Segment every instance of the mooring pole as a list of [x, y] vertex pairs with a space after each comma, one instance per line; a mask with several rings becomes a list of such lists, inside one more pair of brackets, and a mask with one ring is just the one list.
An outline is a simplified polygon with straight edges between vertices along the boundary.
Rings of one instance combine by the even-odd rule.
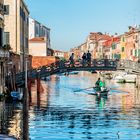
[[37, 106], [40, 107], [40, 78], [37, 78]]
[[28, 119], [28, 109], [29, 105], [28, 96], [28, 91], [27, 76], [27, 59], [26, 57], [25, 66], [25, 85], [23, 89], [23, 140], [29, 140], [29, 133], [28, 122], [29, 124]]
[[32, 83], [31, 79], [28, 79], [28, 89], [29, 99], [29, 103], [33, 102], [32, 101], [31, 90]]

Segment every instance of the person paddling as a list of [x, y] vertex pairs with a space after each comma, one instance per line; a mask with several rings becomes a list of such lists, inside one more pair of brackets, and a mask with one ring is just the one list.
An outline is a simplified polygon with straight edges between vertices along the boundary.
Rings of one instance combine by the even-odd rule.
[[95, 88], [99, 91], [102, 90], [100, 88], [100, 84], [101, 80], [99, 77], [95, 84]]
[[104, 80], [99, 82], [99, 86], [101, 91], [104, 91], [106, 85]]

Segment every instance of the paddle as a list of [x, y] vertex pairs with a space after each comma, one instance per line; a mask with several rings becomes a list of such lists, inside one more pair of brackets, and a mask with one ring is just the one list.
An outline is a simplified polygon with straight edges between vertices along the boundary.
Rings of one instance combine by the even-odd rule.
[[86, 88], [73, 91], [75, 92], [78, 92], [84, 90], [92, 88], [96, 88], [94, 87], [90, 87]]
[[114, 88], [110, 88], [108, 89], [121, 92], [128, 93], [129, 93], [129, 91], [121, 90], [123, 89]]

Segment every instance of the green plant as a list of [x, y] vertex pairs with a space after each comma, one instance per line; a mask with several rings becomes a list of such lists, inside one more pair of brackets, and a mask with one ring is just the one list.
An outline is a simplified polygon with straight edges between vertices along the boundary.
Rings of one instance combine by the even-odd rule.
[[5, 44], [5, 46], [4, 44], [2, 48], [5, 50], [11, 50], [11, 48], [10, 44]]

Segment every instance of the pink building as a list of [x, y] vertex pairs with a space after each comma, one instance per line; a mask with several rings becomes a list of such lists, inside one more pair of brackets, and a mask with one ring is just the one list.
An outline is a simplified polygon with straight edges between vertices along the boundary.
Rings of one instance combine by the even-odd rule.
[[126, 41], [126, 51], [125, 49], [126, 58], [133, 61], [137, 61], [138, 60], [137, 49], [138, 51], [137, 41], [138, 33], [136, 29], [137, 28], [134, 28], [130, 26], [129, 29], [129, 31], [125, 33]]

